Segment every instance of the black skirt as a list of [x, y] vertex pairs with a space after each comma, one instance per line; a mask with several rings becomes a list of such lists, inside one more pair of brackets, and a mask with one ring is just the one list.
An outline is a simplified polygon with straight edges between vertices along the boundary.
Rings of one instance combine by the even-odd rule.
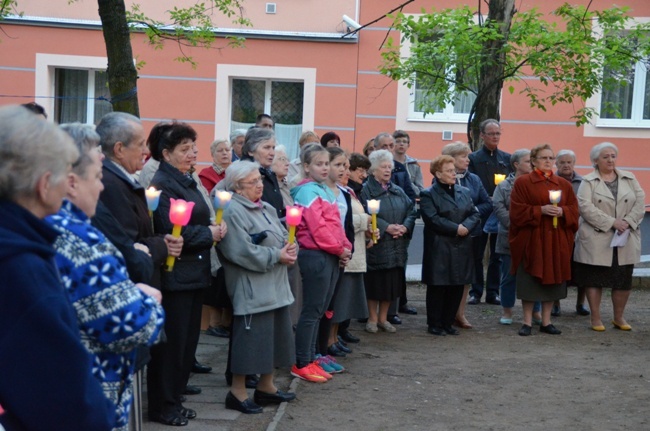
[[400, 296], [406, 284], [405, 273], [405, 269], [400, 267], [388, 269], [368, 271], [364, 277], [366, 296], [367, 300], [388, 301], [392, 301]]
[[586, 287], [607, 288], [625, 290], [630, 290], [632, 286], [632, 278], [634, 265], [618, 265], [618, 249], [615, 249], [613, 255], [611, 267], [592, 265], [573, 261], [572, 270], [573, 279], [578, 287]]

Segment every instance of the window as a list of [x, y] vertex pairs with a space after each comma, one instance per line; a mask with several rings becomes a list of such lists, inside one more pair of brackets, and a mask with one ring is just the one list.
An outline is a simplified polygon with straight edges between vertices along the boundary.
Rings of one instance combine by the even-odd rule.
[[650, 63], [650, 57], [647, 62], [639, 62], [632, 64], [623, 76], [615, 76], [608, 70], [604, 69], [604, 79], [615, 79], [618, 85], [612, 89], [604, 89], [601, 97], [599, 125], [612, 125], [634, 127], [650, 127], [650, 71], [648, 67]]
[[[432, 96], [426, 96], [426, 79], [417, 76], [412, 89], [410, 105], [410, 118], [419, 118], [446, 121], [454, 121], [467, 122], [469, 113], [476, 98], [475, 94], [469, 92], [465, 92], [457, 96], [454, 102], [446, 104]], [[434, 113], [425, 115], [424, 113], [427, 108]]]
[[107, 81], [106, 71], [62, 68], [55, 68], [54, 73], [55, 100], [54, 105], [54, 120], [59, 123], [77, 122], [95, 124], [105, 114], [112, 111], [112, 106], [110, 102], [110, 94]]

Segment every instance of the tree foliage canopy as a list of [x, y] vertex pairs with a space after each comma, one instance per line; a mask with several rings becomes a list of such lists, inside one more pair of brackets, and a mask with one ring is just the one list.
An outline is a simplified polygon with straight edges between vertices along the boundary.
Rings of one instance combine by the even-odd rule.
[[[519, 92], [526, 96], [531, 106], [544, 110], [560, 102], [573, 104], [575, 113], [572, 118], [579, 125], [589, 122], [598, 112], [585, 106], [585, 101], [601, 90], [630, 83], [631, 66], [641, 60], [647, 64], [650, 54], [650, 24], [635, 23], [624, 6], [597, 11], [584, 6], [563, 4], [547, 17], [536, 8], [525, 11], [517, 11], [512, 7], [512, 21], [493, 19], [492, 4], [498, 1], [490, 0], [490, 14], [486, 20], [472, 8], [465, 6], [454, 9], [434, 10], [414, 16], [401, 13], [394, 15], [394, 27], [401, 32], [401, 42], [388, 37], [382, 53], [383, 61], [381, 72], [392, 79], [401, 80], [411, 89], [415, 86], [416, 80], [430, 102], [421, 107], [426, 115], [434, 112], [436, 105], [453, 103], [460, 94], [472, 93], [476, 95], [468, 123], [476, 124], [486, 118], [475, 118], [490, 89], [501, 88], [505, 82], [521, 82], [525, 87]], [[404, 58], [400, 50], [401, 43], [411, 44], [410, 56]], [[535, 84], [529, 77], [535, 77], [541, 85]], [[516, 90], [512, 84], [508, 88], [511, 94]], [[614, 105], [604, 109], [617, 109]], [[487, 47], [498, 47], [496, 51]], [[498, 114], [498, 101], [495, 110]]]

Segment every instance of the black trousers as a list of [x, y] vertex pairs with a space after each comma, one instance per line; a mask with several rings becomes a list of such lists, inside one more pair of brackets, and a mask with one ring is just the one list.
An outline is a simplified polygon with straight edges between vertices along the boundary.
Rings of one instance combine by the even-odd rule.
[[427, 319], [427, 326], [432, 327], [443, 328], [451, 326], [454, 322], [458, 308], [462, 299], [464, 287], [463, 285], [449, 285], [441, 286], [427, 285], [426, 299]]
[[[486, 291], [486, 299], [491, 299], [495, 298], [499, 295], [500, 277], [500, 255], [495, 251], [497, 234], [488, 234], [484, 232], [478, 237], [474, 238], [473, 243], [474, 260], [475, 264], [476, 282], [472, 284], [470, 291], [470, 295], [480, 299], [483, 294], [484, 286]], [[483, 259], [486, 247], [488, 243], [489, 238], [490, 255], [487, 272], [487, 278], [486, 282], [484, 281], [483, 268]]]
[[152, 348], [151, 353], [152, 358], [148, 366], [147, 383], [148, 407], [149, 415], [154, 416], [167, 413], [181, 407], [180, 398], [188, 381], [194, 359], [199, 338], [204, 289], [183, 291], [164, 291], [162, 304], [165, 311], [165, 330], [167, 341]]

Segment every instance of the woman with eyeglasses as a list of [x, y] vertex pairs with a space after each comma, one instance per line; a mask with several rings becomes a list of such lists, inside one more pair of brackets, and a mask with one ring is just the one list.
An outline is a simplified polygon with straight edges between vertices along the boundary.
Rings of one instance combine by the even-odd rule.
[[[509, 240], [511, 253], [511, 273], [516, 274], [517, 298], [522, 299], [523, 315], [523, 324], [519, 331], [519, 335], [528, 336], [532, 334], [532, 318], [534, 301], [542, 301], [542, 321], [539, 332], [555, 335], [562, 334], [551, 322], [551, 311], [554, 301], [566, 297], [566, 281], [571, 279], [571, 259], [574, 243], [574, 237], [578, 227], [578, 203], [572, 187], [569, 182], [553, 173], [553, 168], [555, 159], [553, 150], [547, 143], [532, 148], [530, 156], [533, 169], [531, 173], [519, 176], [515, 181], [511, 195]], [[556, 204], [551, 203], [552, 192], [557, 195], [558, 190], [560, 195]]]

